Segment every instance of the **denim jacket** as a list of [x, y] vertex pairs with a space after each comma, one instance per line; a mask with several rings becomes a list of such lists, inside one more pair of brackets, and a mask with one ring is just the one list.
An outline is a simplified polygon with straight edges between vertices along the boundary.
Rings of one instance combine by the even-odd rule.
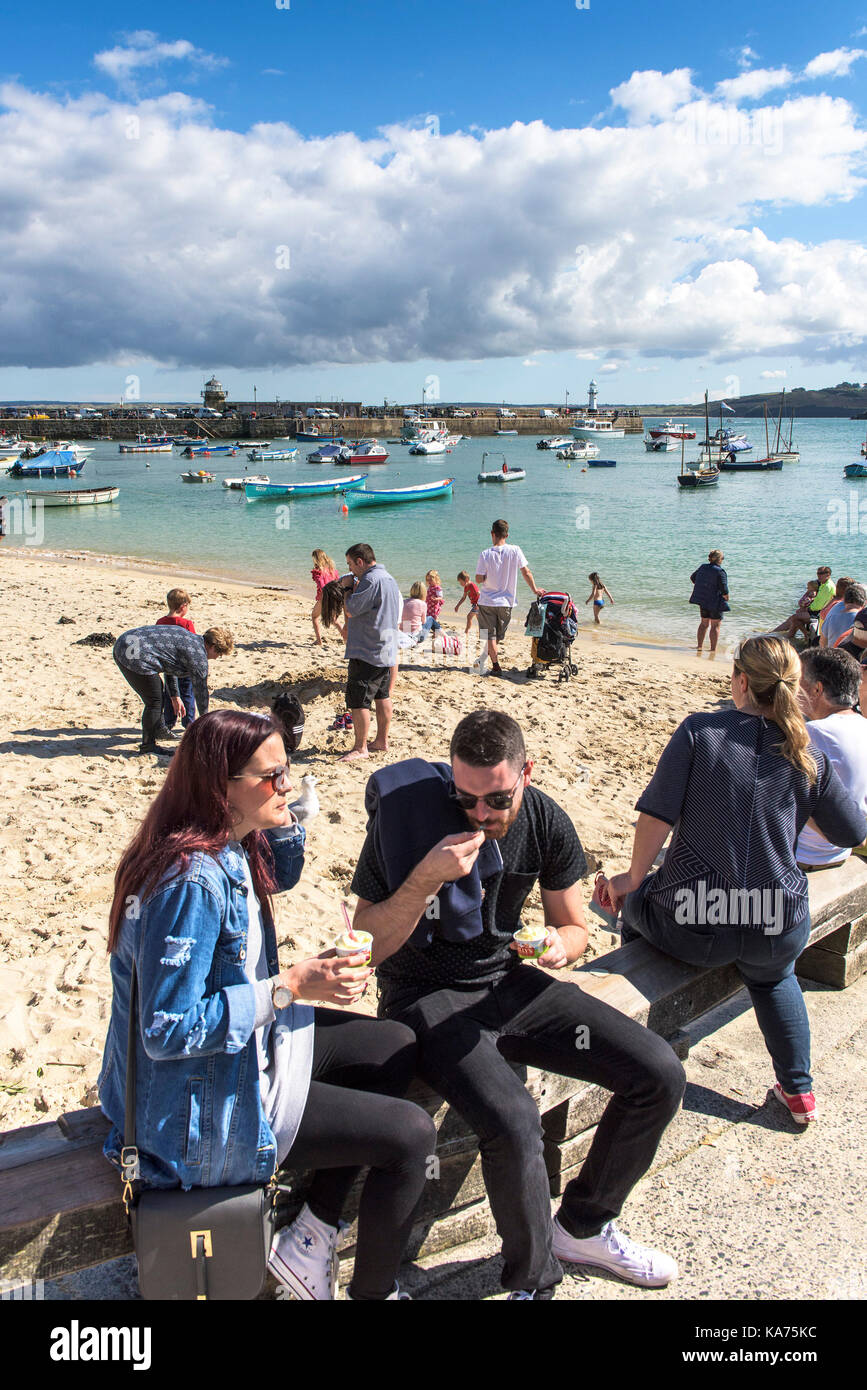
[[[196, 852], [182, 871], [171, 868], [133, 915], [129, 909], [111, 965], [113, 988], [112, 1008], [99, 1083], [100, 1102], [113, 1127], [103, 1147], [107, 1157], [118, 1166], [123, 1139], [131, 968], [134, 955], [137, 968], [140, 1017], [136, 1053], [136, 1136], [142, 1183], [157, 1187], [266, 1183], [276, 1167], [276, 1141], [262, 1111], [255, 1037], [255, 990], [245, 973], [248, 922], [246, 877], [238, 850], [226, 845], [217, 858]], [[287, 837], [266, 831], [273, 854], [277, 891], [284, 891], [298, 882], [303, 863], [305, 830], [295, 825]], [[262, 912], [269, 974], [278, 974], [276, 933], [268, 912]], [[301, 1005], [285, 1011], [291, 1026]]]

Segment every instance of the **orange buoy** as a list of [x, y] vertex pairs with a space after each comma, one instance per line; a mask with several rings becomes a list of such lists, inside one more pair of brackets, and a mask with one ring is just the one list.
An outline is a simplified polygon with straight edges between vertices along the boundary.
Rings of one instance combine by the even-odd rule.
[[341, 513], [348, 516], [348, 505], [344, 502], [341, 507]]

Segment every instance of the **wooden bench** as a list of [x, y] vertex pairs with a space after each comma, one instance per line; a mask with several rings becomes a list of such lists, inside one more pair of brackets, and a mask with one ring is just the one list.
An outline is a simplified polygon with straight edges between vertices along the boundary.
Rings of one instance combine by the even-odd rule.
[[[0, 1277], [5, 1287], [53, 1278], [131, 1253], [132, 1247], [120, 1199], [120, 1180], [100, 1151], [109, 1124], [97, 1106], [0, 1136]], [[743, 985], [734, 967], [701, 970], [665, 956], [644, 942], [636, 940], [563, 976], [671, 1041], [680, 1055], [686, 1055], [681, 1029], [738, 991]], [[410, 1096], [436, 1117], [438, 1175], [427, 1184], [407, 1252], [408, 1258], [423, 1257], [489, 1233], [494, 1228], [484, 1190], [476, 1135], [437, 1095], [419, 1085]], [[810, 943], [798, 962], [798, 976], [842, 989], [867, 969], [867, 864], [854, 856], [841, 867], [809, 876], [812, 928]], [[601, 1087], [529, 1068], [522, 1073], [541, 1113], [547, 1167], [554, 1196], [579, 1170], [609, 1095]], [[348, 1261], [353, 1257], [358, 1183], [346, 1208], [351, 1224], [340, 1256]], [[303, 1197], [306, 1174], [288, 1173], [294, 1196], [287, 1208], [288, 1217]]]

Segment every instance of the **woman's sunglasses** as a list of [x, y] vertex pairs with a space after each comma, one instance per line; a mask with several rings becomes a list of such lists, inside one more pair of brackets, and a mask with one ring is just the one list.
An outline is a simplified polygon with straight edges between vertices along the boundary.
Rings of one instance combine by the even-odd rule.
[[227, 780], [239, 780], [250, 779], [262, 781], [270, 780], [274, 792], [279, 793], [291, 789], [291, 784], [289, 776], [289, 764], [284, 764], [273, 772], [262, 774], [239, 774], [230, 776]]
[[511, 791], [500, 791], [481, 796], [476, 796], [453, 787], [449, 795], [465, 810], [473, 810], [478, 801], [483, 801], [491, 810], [506, 810], [512, 806], [514, 796], [521, 781], [529, 765], [525, 762]]

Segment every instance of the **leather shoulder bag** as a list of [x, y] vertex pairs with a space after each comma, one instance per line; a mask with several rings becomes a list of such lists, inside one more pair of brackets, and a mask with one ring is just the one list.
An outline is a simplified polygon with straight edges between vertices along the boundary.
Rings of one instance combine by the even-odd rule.
[[126, 1081], [124, 1144], [121, 1156], [123, 1199], [133, 1236], [142, 1298], [149, 1300], [253, 1300], [263, 1289], [273, 1233], [274, 1210], [278, 1189], [276, 1172], [267, 1186], [253, 1185], [183, 1188], [139, 1188], [139, 1157], [135, 1142], [136, 1096], [136, 1044], [138, 1029], [138, 996], [136, 964], [132, 964]]

